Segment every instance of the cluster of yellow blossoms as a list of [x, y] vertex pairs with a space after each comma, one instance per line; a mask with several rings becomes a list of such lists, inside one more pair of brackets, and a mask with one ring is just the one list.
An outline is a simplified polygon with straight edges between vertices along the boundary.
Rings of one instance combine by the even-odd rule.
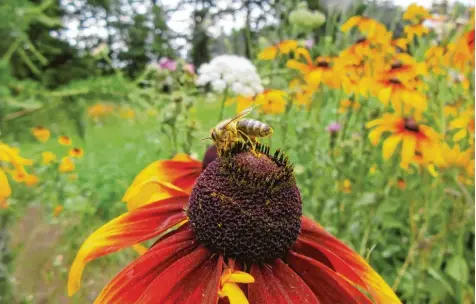
[[[12, 147], [0, 141], [0, 208], [8, 208], [7, 199], [11, 194], [11, 188], [7, 177], [7, 173], [14, 182], [23, 184], [27, 186], [33, 186], [38, 184], [40, 179], [37, 175], [29, 172], [25, 167], [33, 167], [35, 160], [22, 157], [18, 148]], [[66, 155], [57, 163], [57, 155], [50, 151], [43, 151], [41, 154], [41, 165], [46, 166], [57, 164], [57, 172], [62, 173], [68, 173], [68, 179], [73, 180], [77, 178], [76, 174], [72, 173], [75, 169], [75, 159], [83, 158], [84, 150], [78, 147], [72, 147], [72, 138], [63, 135], [58, 137], [57, 141], [61, 146], [70, 147]], [[38, 126], [31, 129], [31, 133], [39, 142], [44, 143], [48, 142], [51, 136], [51, 132], [46, 127]]]
[[[339, 114], [352, 110], [357, 110], [364, 106], [363, 102], [371, 103], [375, 100], [381, 103], [378, 108], [385, 110], [381, 117], [367, 123], [367, 128], [372, 128], [368, 136], [372, 144], [378, 145], [383, 135], [387, 136], [383, 143], [383, 158], [387, 160], [393, 156], [396, 150], [400, 149], [400, 164], [403, 169], [409, 169], [410, 165], [425, 166], [432, 175], [438, 175], [438, 168], [460, 167], [468, 183], [474, 175], [474, 117], [473, 102], [470, 97], [468, 75], [474, 72], [474, 16], [467, 25], [459, 28], [455, 40], [445, 45], [433, 45], [426, 47], [422, 40], [431, 31], [423, 25], [425, 20], [433, 20], [433, 16], [422, 6], [411, 4], [403, 16], [405, 24], [403, 37], [394, 37], [384, 24], [365, 16], [353, 16], [342, 25], [341, 30], [348, 35], [353, 31], [357, 31], [361, 38], [335, 56], [320, 56], [313, 58], [309, 50], [293, 40], [286, 40], [264, 49], [257, 57], [261, 60], [279, 60], [284, 58], [288, 69], [296, 71], [297, 77], [290, 81], [288, 91], [269, 89], [253, 98], [236, 97], [239, 111], [252, 104], [261, 105], [260, 110], [268, 114], [285, 112], [287, 100], [307, 109], [313, 102], [313, 95], [324, 87], [341, 90], [348, 96], [337, 106]], [[466, 102], [459, 102], [452, 104], [441, 103], [433, 94], [435, 84], [453, 88], [466, 96]], [[438, 131], [420, 122], [424, 120], [438, 126]], [[415, 56], [417, 46], [420, 56]]]

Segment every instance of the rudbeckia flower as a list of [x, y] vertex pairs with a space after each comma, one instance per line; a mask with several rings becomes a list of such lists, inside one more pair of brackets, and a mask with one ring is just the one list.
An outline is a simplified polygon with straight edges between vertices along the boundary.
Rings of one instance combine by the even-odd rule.
[[28, 166], [33, 164], [33, 161], [29, 159], [20, 156], [19, 154], [19, 150], [15, 148], [13, 148], [6, 144], [4, 144], [0, 142], [0, 161], [6, 162], [7, 163], [11, 163], [14, 167], [19, 168], [23, 168], [23, 166]]
[[450, 122], [449, 127], [450, 130], [457, 130], [453, 137], [453, 141], [458, 142], [465, 138], [469, 137], [471, 142], [472, 142], [475, 131], [474, 125], [475, 123], [475, 115], [474, 110], [470, 109], [460, 114], [459, 116]]
[[0, 205], [3, 206], [6, 204], [6, 200], [11, 194], [11, 189], [6, 175], [4, 171], [0, 168]]
[[47, 165], [55, 161], [57, 157], [56, 156], [53, 152], [47, 151], [43, 152], [42, 153], [42, 163], [45, 165]]
[[474, 153], [473, 149], [469, 148], [464, 151], [461, 151], [460, 147], [457, 143], [451, 148], [446, 142], [442, 146], [442, 153], [444, 161], [439, 167], [443, 169], [452, 168], [456, 168], [464, 170], [469, 177], [474, 177]]
[[407, 9], [403, 15], [403, 19], [409, 21], [413, 23], [419, 23], [423, 21], [432, 17], [432, 15], [430, 14], [426, 8], [415, 3], [410, 4]]
[[430, 127], [418, 123], [413, 117], [404, 117], [394, 114], [386, 113], [380, 118], [374, 120], [366, 124], [366, 128], [374, 128], [369, 134], [369, 139], [373, 145], [377, 145], [383, 133], [388, 133], [392, 134], [383, 142], [383, 157], [386, 161], [391, 158], [400, 143], [402, 144], [401, 153], [401, 164], [404, 169], [412, 162], [416, 153], [420, 154], [425, 164], [429, 164], [434, 163], [438, 164], [442, 163], [441, 148], [440, 146], [441, 136]]
[[36, 126], [31, 130], [33, 135], [38, 141], [43, 142], [47, 142], [50, 137], [50, 131], [44, 127], [42, 126]]
[[268, 147], [258, 145], [254, 154], [247, 145], [237, 144], [207, 166], [198, 179], [190, 195], [186, 195], [160, 200], [135, 209], [114, 219], [97, 230], [82, 245], [70, 270], [68, 286], [70, 296], [79, 289], [81, 276], [86, 263], [97, 258], [151, 238], [160, 237], [148, 251], [125, 268], [102, 290], [95, 303], [225, 303], [333, 303], [401, 303], [391, 289], [363, 258], [311, 220], [302, 216], [302, 200], [294, 179], [293, 170], [286, 156], [279, 152], [270, 155]]
[[340, 105], [338, 112], [341, 114], [343, 114], [350, 110], [356, 110], [360, 108], [360, 104], [356, 101], [352, 99], [343, 99], [345, 100], [341, 100]]
[[444, 64], [443, 60], [445, 51], [443, 47], [439, 46], [432, 46], [426, 51], [425, 56], [425, 62], [427, 66], [428, 70], [437, 75], [441, 75], [445, 73]]
[[344, 32], [349, 32], [352, 28], [357, 27], [361, 33], [365, 35], [369, 39], [379, 39], [379, 37], [388, 36], [388, 32], [385, 26], [381, 23], [371, 18], [362, 16], [355, 16], [350, 18], [342, 25], [341, 30]]
[[29, 186], [33, 186], [37, 184], [38, 184], [39, 180], [38, 176], [32, 174], [28, 174], [24, 177], [24, 181], [25, 185]]
[[410, 41], [414, 39], [414, 37], [421, 37], [429, 33], [429, 29], [421, 23], [417, 23], [419, 24], [410, 24], [405, 26], [404, 28], [404, 32], [406, 36], [406, 40], [407, 39]]
[[83, 157], [84, 153], [84, 150], [81, 148], [76, 147], [71, 149], [70, 149], [68, 153], [69, 155], [70, 156], [75, 158], [79, 158]]
[[287, 93], [281, 90], [271, 89], [267, 89], [253, 97], [238, 96], [234, 98], [227, 101], [227, 106], [235, 101], [237, 105], [236, 112], [240, 113], [251, 106], [259, 106], [258, 110], [266, 114], [279, 114], [285, 112]]
[[67, 156], [62, 158], [59, 167], [59, 171], [62, 173], [72, 172], [75, 169], [75, 165], [73, 161], [70, 157]]
[[[308, 85], [316, 89], [323, 83], [332, 88], [336, 88], [339, 87], [338, 75], [333, 68], [333, 58], [329, 57], [318, 57], [313, 61], [308, 50], [303, 48], [298, 48], [295, 53], [297, 59], [292, 59], [288, 60], [286, 64], [288, 68], [298, 70], [302, 75]], [[303, 57], [305, 61], [305, 64], [299, 60]]]
[[258, 59], [261, 60], [271, 60], [275, 59], [278, 54], [282, 54], [286, 55], [295, 50], [298, 46], [298, 42], [295, 40], [284, 40], [274, 45], [270, 46], [269, 46], [263, 49], [258, 55]]
[[70, 146], [72, 143], [72, 141], [70, 137], [66, 136], [63, 135], [58, 138], [58, 142], [62, 145], [66, 146]]

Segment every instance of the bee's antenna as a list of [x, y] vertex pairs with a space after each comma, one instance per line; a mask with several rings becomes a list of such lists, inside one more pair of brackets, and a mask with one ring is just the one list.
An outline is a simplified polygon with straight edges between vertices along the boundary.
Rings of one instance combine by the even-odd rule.
[[212, 141], [212, 138], [210, 137], [206, 137], [201, 139], [203, 141], [204, 140], [211, 139]]

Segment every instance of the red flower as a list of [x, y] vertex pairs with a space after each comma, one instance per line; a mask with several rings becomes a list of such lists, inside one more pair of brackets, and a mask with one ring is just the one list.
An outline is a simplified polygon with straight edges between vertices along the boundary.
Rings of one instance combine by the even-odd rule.
[[269, 154], [269, 148], [258, 145], [258, 157], [241, 145], [212, 162], [198, 179], [191, 194], [163, 199], [137, 208], [113, 220], [97, 230], [87, 239], [80, 249], [69, 274], [68, 291], [71, 296], [79, 289], [81, 275], [86, 263], [99, 257], [152, 238], [160, 237], [150, 249], [118, 274], [102, 291], [94, 303], [218, 303], [318, 303], [401, 303], [391, 289], [363, 258], [308, 218], [301, 216], [301, 199], [292, 174], [292, 167], [281, 153]]

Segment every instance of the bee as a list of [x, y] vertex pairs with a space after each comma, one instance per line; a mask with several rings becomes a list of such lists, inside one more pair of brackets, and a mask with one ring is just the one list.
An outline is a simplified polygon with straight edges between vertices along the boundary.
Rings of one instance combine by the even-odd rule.
[[211, 129], [210, 137], [214, 142], [217, 148], [218, 153], [228, 150], [234, 142], [241, 141], [252, 143], [251, 144], [253, 152], [258, 137], [265, 137], [269, 136], [273, 133], [273, 129], [268, 125], [255, 119], [243, 119], [244, 117], [252, 112], [253, 108], [248, 108], [243, 111], [233, 118], [225, 120], [219, 123], [215, 128]]

